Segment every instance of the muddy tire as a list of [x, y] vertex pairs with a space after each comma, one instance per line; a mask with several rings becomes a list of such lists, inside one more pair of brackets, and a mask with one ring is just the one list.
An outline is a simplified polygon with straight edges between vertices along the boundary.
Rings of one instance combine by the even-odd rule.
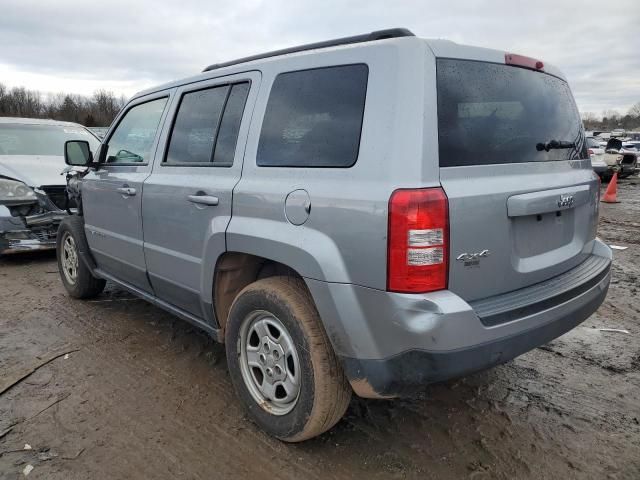
[[327, 431], [341, 419], [348, 406], [352, 391], [324, 330], [312, 299], [303, 281], [292, 277], [275, 276], [259, 280], [242, 290], [232, 304], [226, 328], [226, 352], [231, 379], [237, 393], [252, 419], [267, 433], [286, 442], [301, 442]]
[[56, 246], [56, 253], [59, 271], [62, 282], [70, 296], [80, 299], [93, 298], [102, 292], [106, 284], [105, 280], [94, 277], [89, 269], [80, 257], [80, 252], [88, 252], [89, 250], [84, 231], [84, 225], [82, 217], [73, 215], [64, 219], [60, 224], [57, 235]]

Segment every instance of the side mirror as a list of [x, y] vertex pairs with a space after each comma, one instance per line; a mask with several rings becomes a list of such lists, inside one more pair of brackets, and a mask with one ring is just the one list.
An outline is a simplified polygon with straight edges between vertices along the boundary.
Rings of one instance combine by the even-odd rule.
[[90, 165], [93, 161], [93, 156], [88, 142], [83, 140], [72, 140], [70, 141], [66, 141], [64, 149], [65, 163], [68, 165], [81, 167]]

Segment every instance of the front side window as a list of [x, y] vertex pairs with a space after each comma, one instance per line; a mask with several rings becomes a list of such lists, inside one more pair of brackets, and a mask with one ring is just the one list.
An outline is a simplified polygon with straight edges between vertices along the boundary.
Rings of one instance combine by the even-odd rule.
[[233, 163], [239, 128], [249, 88], [249, 82], [237, 83], [239, 84], [221, 86], [185, 93], [182, 98], [172, 131], [165, 161], [168, 164], [229, 165]]
[[276, 77], [269, 98], [262, 126], [257, 155], [258, 166], [305, 167], [350, 167], [357, 161], [365, 103], [369, 67], [363, 64], [357, 64], [283, 73]]
[[141, 164], [148, 163], [151, 158], [153, 145], [163, 112], [168, 99], [165, 97], [134, 106], [128, 111], [118, 125], [109, 141], [106, 157], [106, 163], [128, 163]]

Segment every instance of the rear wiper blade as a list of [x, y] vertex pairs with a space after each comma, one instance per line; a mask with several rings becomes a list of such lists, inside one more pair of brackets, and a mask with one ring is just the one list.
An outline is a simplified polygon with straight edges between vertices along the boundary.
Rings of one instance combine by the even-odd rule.
[[552, 149], [562, 149], [575, 148], [576, 146], [575, 142], [562, 141], [554, 140], [550, 140], [549, 142], [543, 143], [537, 143], [536, 146], [537, 151], [541, 151], [543, 150], [548, 152]]

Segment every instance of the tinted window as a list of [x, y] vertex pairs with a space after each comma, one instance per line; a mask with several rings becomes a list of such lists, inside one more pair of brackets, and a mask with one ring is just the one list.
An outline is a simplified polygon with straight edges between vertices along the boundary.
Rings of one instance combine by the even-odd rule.
[[213, 162], [217, 164], [232, 164], [234, 157], [238, 135], [245, 104], [249, 90], [249, 83], [241, 83], [233, 86], [228, 98], [223, 117], [217, 137]]
[[27, 124], [21, 124], [1, 123], [0, 128], [0, 155], [25, 155], [48, 156], [64, 156], [64, 143], [69, 140], [84, 140], [89, 142], [91, 150], [95, 152], [99, 142], [85, 127], [71, 125], [67, 126]]
[[[505, 65], [471, 61], [439, 59], [437, 63], [437, 76], [440, 166], [517, 163], [588, 158], [583, 128], [573, 97], [566, 82], [548, 74]], [[553, 140], [572, 143], [575, 147], [538, 151], [537, 144]]]
[[264, 119], [258, 147], [257, 162], [260, 166], [322, 167], [350, 167], [357, 161], [365, 101], [368, 73], [367, 65], [358, 64], [284, 73], [277, 76], [272, 87]]
[[166, 159], [170, 163], [210, 163], [215, 137], [230, 86], [223, 86], [194, 92], [186, 93], [182, 98], [174, 125]]
[[107, 163], [147, 163], [150, 159], [152, 147], [164, 108], [167, 102], [166, 97], [132, 107], [121, 120], [109, 141], [106, 159]]

